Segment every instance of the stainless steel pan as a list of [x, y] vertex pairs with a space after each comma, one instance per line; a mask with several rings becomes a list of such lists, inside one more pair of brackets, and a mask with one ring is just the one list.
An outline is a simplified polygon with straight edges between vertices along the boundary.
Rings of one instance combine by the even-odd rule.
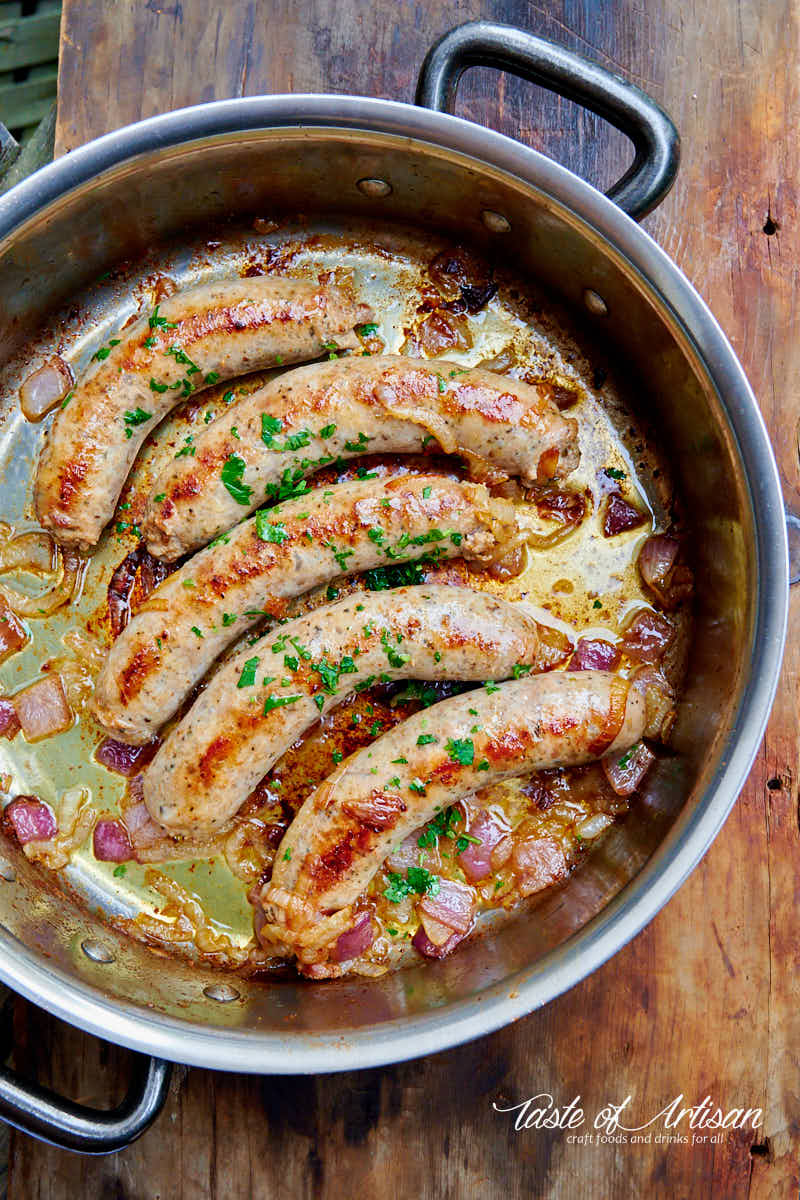
[[[14, 363], [35, 331], [114, 265], [166, 240], [173, 247], [227, 218], [280, 210], [403, 222], [446, 229], [535, 277], [599, 335], [640, 388], [694, 520], [693, 554], [698, 586], [695, 639], [675, 741], [676, 757], [650, 779], [644, 800], [563, 890], [539, 907], [536, 920], [516, 921], [469, 944], [454, 958], [372, 981], [343, 981], [322, 987], [292, 982], [226, 984], [211, 970], [153, 956], [46, 887], [25, 859], [6, 848], [0, 871], [0, 978], [31, 1000], [79, 1027], [157, 1058], [142, 1063], [126, 1102], [116, 1113], [95, 1114], [24, 1085], [7, 1071], [0, 1073], [0, 1115], [30, 1132], [74, 1149], [98, 1153], [118, 1148], [142, 1132], [163, 1104], [170, 1060], [229, 1070], [270, 1073], [326, 1072], [391, 1062], [432, 1052], [489, 1032], [547, 1002], [595, 969], [649, 922], [698, 862], [728, 814], [756, 755], [774, 694], [785, 637], [788, 575], [786, 534], [778, 475], [756, 401], [728, 342], [685, 276], [634, 222], [659, 202], [677, 169], [678, 137], [665, 114], [636, 88], [591, 63], [525, 33], [479, 22], [454, 30], [433, 49], [422, 70], [417, 106], [353, 97], [311, 95], [232, 100], [166, 114], [102, 138], [44, 169], [0, 199], [0, 365]], [[607, 197], [535, 151], [448, 114], [461, 71], [474, 64], [498, 65], [578, 101], [620, 127], [635, 142], [635, 163]], [[17, 400], [6, 388], [1, 438]]]

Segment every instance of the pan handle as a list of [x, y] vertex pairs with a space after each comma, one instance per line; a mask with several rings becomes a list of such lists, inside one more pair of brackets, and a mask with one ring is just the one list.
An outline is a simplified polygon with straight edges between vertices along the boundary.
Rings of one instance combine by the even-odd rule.
[[419, 76], [416, 104], [442, 112], [453, 112], [458, 84], [464, 71], [472, 66], [490, 66], [511, 72], [578, 103], [603, 118], [627, 135], [635, 147], [635, 158], [627, 172], [605, 193], [632, 218], [639, 220], [659, 204], [674, 183], [679, 161], [680, 139], [672, 120], [655, 101], [633, 84], [580, 55], [512, 26], [480, 20], [462, 24], [444, 35], [428, 52]]
[[23, 1080], [9, 1069], [0, 1068], [0, 1118], [25, 1133], [63, 1149], [94, 1155], [109, 1154], [122, 1149], [144, 1133], [161, 1111], [166, 1100], [172, 1068], [171, 1064], [159, 1059], [136, 1055], [133, 1075], [127, 1095], [119, 1106], [110, 1110], [97, 1110], [64, 1098], [37, 1084]]

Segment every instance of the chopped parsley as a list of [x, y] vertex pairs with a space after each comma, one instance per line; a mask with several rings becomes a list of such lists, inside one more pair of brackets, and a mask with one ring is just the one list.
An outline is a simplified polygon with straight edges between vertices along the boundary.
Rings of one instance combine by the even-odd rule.
[[478, 763], [476, 769], [479, 771], [485, 771], [489, 770], [489, 761], [485, 758]]
[[608, 478], [619, 481], [625, 478], [625, 472], [615, 468], [606, 467], [604, 469], [604, 473]]
[[407, 878], [397, 873], [391, 872], [387, 874], [388, 885], [383, 894], [391, 903], [398, 903], [411, 894], [436, 896], [440, 889], [440, 880], [425, 869], [420, 867], [408, 867]]
[[301, 699], [300, 695], [284, 697], [277, 697], [270, 695], [265, 699], [263, 711], [264, 715], [277, 708], [282, 707], [295, 702]]
[[159, 503], [166, 499], [166, 494], [162, 492], [154, 496], [154, 502]]
[[518, 663], [513, 665], [512, 670], [512, 675], [514, 679], [518, 679], [525, 675], [529, 674], [532, 669], [531, 665], [520, 664]]
[[364, 581], [368, 590], [373, 591], [385, 590], [398, 586], [417, 584], [424, 582], [424, 569], [421, 563], [416, 562], [377, 567], [364, 573]]
[[331, 423], [324, 426], [320, 431], [318, 435], [320, 439], [326, 439], [333, 435], [337, 427], [335, 423]]
[[67, 406], [74, 396], [74, 390], [70, 390], [61, 403], [60, 407], [62, 410], [67, 407]]
[[292, 856], [291, 848], [287, 848], [284, 853], [282, 857], [283, 857], [283, 861], [290, 861]]
[[408, 785], [409, 789], [417, 794], [422, 795], [426, 795], [426, 788], [424, 783], [416, 776]]
[[440, 394], [444, 393], [446, 390], [446, 385], [445, 381], [442, 376], [437, 374], [437, 387]]
[[487, 680], [484, 685], [487, 694], [492, 694], [500, 690], [498, 684], [491, 680]]
[[260, 661], [259, 657], [255, 656], [245, 662], [236, 687], [240, 689], [247, 687], [253, 686], [255, 682], [256, 672]]
[[343, 752], [336, 750], [332, 754], [333, 763], [337, 764], [343, 760]]
[[446, 746], [447, 751], [451, 761], [464, 765], [472, 765], [474, 758], [474, 744], [471, 738], [465, 739], [448, 739]]
[[334, 543], [330, 541], [322, 542], [324, 547], [330, 549], [337, 563], [343, 572], [347, 570], [347, 559], [353, 555], [354, 551], [343, 548], [337, 549]]
[[172, 356], [178, 364], [187, 366], [187, 376], [192, 374], [199, 373], [200, 369], [186, 354], [178, 345], [172, 345], [166, 349], [166, 354]]
[[160, 394], [166, 392], [168, 389], [168, 385], [157, 381], [151, 377], [149, 385], [152, 391]]
[[128, 439], [132, 437], [134, 428], [145, 423], [152, 418], [153, 414], [148, 412], [139, 407], [134, 410], [125, 411], [124, 415], [125, 435]]
[[280, 544], [287, 540], [289, 536], [284, 525], [280, 523], [272, 524], [269, 520], [269, 514], [261, 509], [256, 515], [256, 532], [259, 539], [265, 542]]
[[355, 453], [363, 452], [366, 448], [368, 443], [371, 438], [362, 432], [359, 432], [357, 441], [345, 441], [345, 450]]
[[339, 590], [332, 585], [328, 585], [326, 592], [326, 598], [328, 601], [332, 601], [338, 598], [339, 594]]
[[618, 761], [617, 766], [622, 769], [626, 768], [629, 764], [634, 754], [634, 749], [630, 748]]
[[250, 505], [253, 489], [242, 482], [246, 463], [242, 458], [234, 454], [228, 457], [221, 469], [221, 480], [232, 497], [236, 502], [244, 506]]
[[110, 356], [112, 348], [120, 344], [120, 339], [110, 339], [109, 345], [101, 347], [93, 356], [93, 360], [98, 361], [104, 361]]
[[378, 324], [374, 322], [368, 322], [356, 327], [356, 333], [362, 337], [368, 337], [378, 331]]
[[174, 456], [175, 459], [187, 456], [195, 457], [195, 448], [193, 435], [189, 434], [184, 439], [184, 446], [176, 452]]
[[400, 653], [390, 644], [388, 631], [384, 630], [381, 635], [381, 643], [386, 654], [391, 667], [398, 669], [403, 667], [410, 659], [410, 655]]
[[593, 608], [596, 609], [601, 609], [602, 607], [602, 602], [598, 599], [596, 599], [593, 603]]
[[432, 734], [421, 734], [417, 740], [417, 745], [420, 746], [437, 743], [438, 739]]
[[192, 626], [191, 631], [199, 638], [204, 638], [204, 635], [200, 629], [196, 626]]
[[234, 623], [237, 619], [237, 614], [223, 613], [222, 617], [222, 621], [223, 627], [228, 627]]
[[171, 329], [177, 328], [177, 323], [173, 323], [168, 321], [163, 317], [159, 315], [159, 305], [156, 306], [149, 319], [149, 327], [152, 329], [160, 328]]

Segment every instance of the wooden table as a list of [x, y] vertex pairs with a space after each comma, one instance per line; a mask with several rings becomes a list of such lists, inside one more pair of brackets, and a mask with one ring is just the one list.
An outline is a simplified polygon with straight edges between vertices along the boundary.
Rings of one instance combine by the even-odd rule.
[[[179, 1070], [166, 1110], [155, 1129], [115, 1159], [82, 1160], [14, 1135], [9, 1188], [13, 1200], [72, 1197], [238, 1198], [284, 1196], [625, 1198], [636, 1197], [786, 1197], [797, 1194], [800, 1105], [797, 957], [798, 769], [797, 696], [800, 602], [794, 597], [785, 670], [766, 740], [744, 794], [703, 864], [645, 932], [595, 975], [549, 1007], [480, 1042], [407, 1065], [334, 1077], [270, 1079]], [[415, 6], [353, 0], [230, 0], [222, 6], [206, 0], [65, 0], [62, 30], [57, 153], [130, 121], [188, 103], [262, 92], [327, 90], [412, 99], [417, 69], [431, 40], [471, 16], [493, 17], [529, 28], [627, 74], [666, 105], [683, 135], [683, 163], [677, 186], [647, 226], [708, 300], [745, 365], [770, 426], [789, 495], [798, 485], [796, 425], [800, 343], [793, 330], [799, 240], [797, 116], [800, 112], [799, 0], [604, 0], [530, 0], [430, 0]], [[558, 1130], [514, 1133], [510, 1121], [492, 1110], [544, 1090], [565, 1103], [579, 1093], [588, 1112], [631, 1094], [637, 1112], [652, 1116], [681, 1092], [689, 1104], [709, 1095], [724, 1108], [760, 1106], [765, 1112], [764, 1128], [697, 1145], [575, 1146]], [[625, 161], [624, 141], [595, 119], [532, 88], [481, 69], [464, 80], [459, 111], [546, 151], [597, 183], [608, 183]], [[18, 1062], [42, 1079], [82, 1099], [108, 1103], [126, 1058], [17, 1001], [15, 1023]]]

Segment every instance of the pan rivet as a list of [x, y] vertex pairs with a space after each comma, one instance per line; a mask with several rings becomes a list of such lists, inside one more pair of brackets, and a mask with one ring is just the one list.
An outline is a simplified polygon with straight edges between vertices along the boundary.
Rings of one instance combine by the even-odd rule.
[[16, 871], [11, 863], [4, 859], [0, 859], [0, 878], [8, 882], [16, 882]]
[[357, 181], [356, 186], [364, 195], [373, 198], [382, 198], [388, 196], [393, 190], [391, 185], [383, 179], [367, 177]]
[[608, 308], [606, 302], [598, 293], [591, 289], [585, 289], [583, 293], [583, 300], [588, 311], [593, 315], [600, 316], [604, 316], [608, 315]]
[[240, 992], [235, 988], [227, 984], [214, 984], [208, 986], [203, 989], [203, 993], [206, 998], [222, 1003], [227, 1003], [236, 1000], [240, 998]]
[[115, 955], [104, 944], [97, 940], [93, 939], [85, 939], [81, 944], [81, 948], [86, 956], [93, 961], [101, 963], [110, 963], [115, 961]]
[[511, 224], [507, 218], [500, 213], [489, 209], [481, 211], [481, 218], [484, 225], [490, 232], [497, 233], [505, 233], [509, 232], [511, 228]]

